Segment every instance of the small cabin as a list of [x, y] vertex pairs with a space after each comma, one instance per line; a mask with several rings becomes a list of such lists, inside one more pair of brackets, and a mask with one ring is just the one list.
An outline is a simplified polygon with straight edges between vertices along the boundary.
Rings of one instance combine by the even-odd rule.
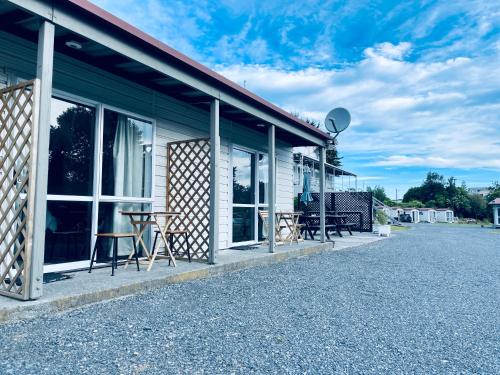
[[422, 222], [431, 223], [435, 223], [436, 221], [436, 210], [432, 208], [420, 208], [419, 211], [419, 221]]
[[413, 223], [419, 223], [420, 221], [420, 219], [419, 210], [415, 208], [408, 208], [404, 209], [404, 214], [407, 214], [411, 216], [412, 222]]
[[446, 208], [441, 208], [443, 209], [436, 209], [436, 218], [437, 222], [448, 223], [453, 223], [454, 219], [454, 211], [450, 209]]

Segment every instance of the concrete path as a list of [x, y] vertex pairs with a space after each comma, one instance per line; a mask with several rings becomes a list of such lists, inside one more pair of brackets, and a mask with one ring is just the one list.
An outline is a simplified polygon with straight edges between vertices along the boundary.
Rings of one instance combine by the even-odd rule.
[[[142, 272], [137, 272], [135, 265], [131, 265], [126, 269], [120, 266], [114, 277], [110, 277], [110, 267], [95, 270], [90, 274], [86, 271], [67, 273], [71, 279], [50, 283], [44, 285], [43, 297], [35, 301], [20, 301], [0, 296], [0, 321], [28, 319], [45, 315], [64, 310], [150, 290], [170, 284], [203, 278], [255, 266], [262, 266], [302, 256], [314, 254], [319, 252], [332, 250], [332, 243], [321, 244], [317, 241], [305, 241], [298, 244], [290, 244], [277, 246], [274, 254], [268, 253], [268, 248], [264, 246], [249, 250], [222, 250], [218, 256], [216, 265], [196, 262], [189, 263], [181, 261], [176, 268], [168, 266], [168, 261], [160, 260], [155, 263], [151, 271], [145, 272], [146, 265], [142, 265]], [[337, 243], [333, 250], [345, 249], [376, 241], [382, 239], [370, 233], [354, 233], [354, 235], [337, 238]]]
[[463, 373], [500, 374], [499, 307], [500, 234], [492, 230], [462, 226], [422, 224], [406, 232], [400, 232], [390, 239], [340, 251], [328, 251], [279, 263], [166, 286], [149, 292], [23, 322], [0, 325], [0, 339], [3, 345], [0, 355], [0, 374], [165, 374], [169, 373], [256, 374], [406, 373], [437, 374]]

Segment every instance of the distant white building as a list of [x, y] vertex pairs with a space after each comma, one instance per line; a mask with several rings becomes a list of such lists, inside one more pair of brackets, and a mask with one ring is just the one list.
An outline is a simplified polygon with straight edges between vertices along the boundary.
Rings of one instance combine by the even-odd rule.
[[489, 205], [492, 207], [493, 211], [493, 227], [496, 228], [500, 228], [500, 198], [497, 198], [490, 202], [489, 201]]
[[481, 195], [482, 197], [486, 197], [490, 192], [491, 191], [489, 187], [470, 187], [472, 188], [468, 188], [468, 193], [471, 195]]
[[414, 223], [419, 223], [420, 221], [420, 219], [419, 210], [415, 208], [405, 208], [404, 210], [404, 214], [407, 214], [411, 216], [413, 224]]
[[436, 221], [436, 210], [432, 208], [418, 208], [419, 212], [420, 222], [433, 223], [437, 222]]
[[436, 220], [437, 222], [441, 222], [452, 223], [454, 220], [454, 211], [450, 209], [442, 208], [439, 209], [436, 209]]

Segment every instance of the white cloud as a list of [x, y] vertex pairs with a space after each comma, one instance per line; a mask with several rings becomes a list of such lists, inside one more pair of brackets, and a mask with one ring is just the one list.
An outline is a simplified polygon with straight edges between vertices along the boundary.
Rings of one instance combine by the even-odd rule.
[[395, 45], [384, 43], [367, 49], [364, 60], [341, 69], [325, 69], [313, 68], [291, 71], [266, 66], [248, 65], [216, 66], [217, 71], [239, 83], [246, 81], [247, 88], [287, 109], [321, 121], [331, 108], [341, 106], [348, 108], [352, 112], [352, 127], [339, 137], [341, 153], [373, 155], [370, 165], [383, 166], [414, 166], [429, 167], [484, 168], [500, 169], [500, 64], [500, 51], [493, 55], [478, 57], [461, 57], [435, 62], [420, 61], [414, 62], [407, 61], [403, 58], [412, 46], [402, 43]]
[[402, 42], [396, 45], [388, 42], [384, 42], [376, 45], [365, 50], [365, 55], [368, 57], [377, 57], [381, 56], [390, 59], [400, 60], [404, 58], [411, 50], [411, 43], [406, 42]]
[[356, 178], [358, 179], [356, 180], [361, 181], [369, 181], [384, 180], [388, 178], [389, 177], [379, 176], [361, 176]]
[[438, 168], [464, 168], [465, 165], [468, 168], [476, 167], [483, 168], [487, 168], [500, 169], [500, 160], [482, 160], [467, 158], [462, 160], [458, 158], [449, 158], [434, 156], [417, 156], [397, 155], [393, 155], [368, 164], [374, 166], [401, 166], [405, 167], [416, 166], [430, 166]]

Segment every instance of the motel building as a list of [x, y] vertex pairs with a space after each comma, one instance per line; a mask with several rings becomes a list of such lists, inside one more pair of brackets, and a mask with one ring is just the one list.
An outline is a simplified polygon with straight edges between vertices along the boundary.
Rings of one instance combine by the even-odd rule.
[[[131, 232], [130, 219], [122, 212], [181, 212], [177, 225], [187, 227], [191, 236], [191, 256], [198, 261], [216, 263], [219, 252], [232, 247], [260, 243], [264, 236], [259, 211], [269, 212], [269, 226], [274, 227], [274, 212], [293, 211], [294, 185], [293, 147], [319, 147], [320, 193], [325, 189], [325, 148], [331, 139], [329, 135], [290, 114], [87, 1], [8, 0], [0, 2], [0, 79], [2, 114], [0, 136], [0, 294], [24, 300], [38, 298], [43, 294], [42, 273], [88, 269], [97, 233]], [[95, 259], [98, 265], [110, 259], [112, 241], [107, 241], [99, 248]], [[133, 249], [133, 241], [119, 241], [118, 256], [127, 256]], [[155, 234], [151, 227], [142, 234], [145, 244], [150, 247]], [[269, 239], [269, 251], [274, 252], [275, 239]]]

